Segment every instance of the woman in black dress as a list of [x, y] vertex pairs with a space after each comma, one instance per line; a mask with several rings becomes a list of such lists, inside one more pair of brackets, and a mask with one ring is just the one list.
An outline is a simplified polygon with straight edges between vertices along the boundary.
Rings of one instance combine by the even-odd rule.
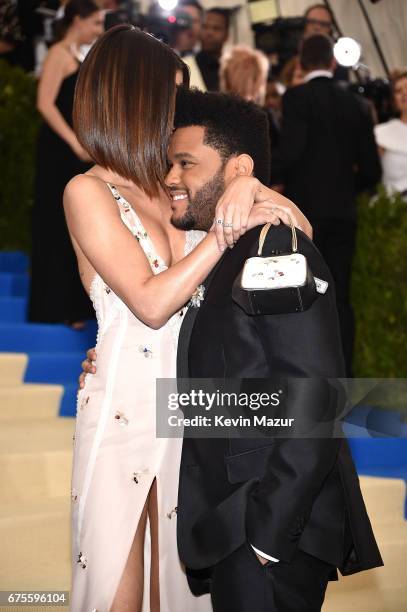
[[85, 319], [94, 317], [93, 309], [80, 281], [76, 260], [67, 229], [63, 209], [63, 192], [66, 185], [73, 176], [85, 172], [90, 166], [90, 159], [79, 143], [72, 129], [72, 111], [75, 86], [81, 59], [79, 46], [92, 43], [103, 31], [104, 14], [93, 0], [72, 0], [65, 6], [65, 13], [60, 25], [60, 40], [51, 47], [45, 61], [38, 88], [37, 107], [44, 119], [38, 138], [37, 158], [32, 233], [32, 280], [29, 313], [29, 320], [38, 322], [65, 323], [81, 328]]

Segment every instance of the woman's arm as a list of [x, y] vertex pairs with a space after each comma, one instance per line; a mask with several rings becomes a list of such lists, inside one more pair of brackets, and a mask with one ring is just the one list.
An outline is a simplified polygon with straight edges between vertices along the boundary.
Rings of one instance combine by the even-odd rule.
[[71, 148], [77, 156], [84, 160], [89, 161], [89, 157], [78, 141], [73, 131], [60, 112], [55, 104], [62, 82], [66, 75], [66, 63], [70, 56], [67, 51], [59, 46], [53, 46], [49, 51], [43, 66], [43, 70], [39, 82], [37, 96], [37, 108], [48, 124]]
[[303, 231], [312, 240], [312, 226], [298, 207], [288, 198], [264, 185], [256, 178], [242, 175], [235, 178], [229, 183], [216, 208], [215, 219], [222, 219], [225, 224], [215, 224], [215, 230], [219, 246], [232, 246], [245, 231], [261, 223], [271, 222], [277, 224], [281, 221], [288, 225], [292, 221], [294, 225]]
[[214, 233], [210, 232], [202, 242], [187, 256], [164, 272], [154, 275], [138, 242], [122, 222], [119, 211], [106, 186], [97, 179], [83, 175], [76, 177], [67, 185], [64, 195], [64, 205], [67, 222], [72, 237], [94, 269], [137, 317], [150, 327], [157, 329], [164, 325], [170, 317], [188, 301], [200, 283], [202, 283], [222, 255], [218, 247]]

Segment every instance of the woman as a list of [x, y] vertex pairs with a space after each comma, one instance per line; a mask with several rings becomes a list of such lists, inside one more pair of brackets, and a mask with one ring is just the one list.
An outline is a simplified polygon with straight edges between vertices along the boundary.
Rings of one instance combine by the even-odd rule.
[[234, 47], [223, 55], [221, 59], [220, 76], [220, 90], [223, 92], [237, 95], [249, 101], [253, 101], [260, 105], [264, 104], [266, 89], [267, 77], [269, 70], [269, 63], [267, 57], [260, 51], [254, 50], [247, 46], [241, 45]]
[[94, 41], [103, 32], [104, 16], [96, 2], [89, 0], [72, 0], [66, 5], [64, 16], [59, 25], [61, 39], [51, 47], [44, 64], [38, 87], [37, 107], [44, 119], [38, 138], [37, 158], [32, 233], [32, 282], [29, 315], [31, 321], [55, 323], [68, 323], [76, 327], [83, 327], [83, 320], [94, 316], [91, 305], [80, 281], [75, 258], [65, 221], [62, 201], [64, 188], [72, 177], [89, 168], [90, 157], [77, 140], [72, 128], [72, 111], [74, 91], [80, 64], [80, 46]]
[[[78, 138], [97, 164], [89, 171], [73, 179], [66, 188], [64, 202], [67, 219], [83, 283], [93, 300], [99, 324], [97, 347], [99, 371], [86, 379], [78, 397], [73, 474], [73, 584], [71, 599], [73, 611], [120, 612], [126, 610], [193, 612], [210, 610], [209, 599], [192, 597], [178, 558], [176, 543], [176, 512], [179, 462], [182, 442], [178, 439], [157, 439], [155, 433], [155, 386], [157, 378], [174, 378], [176, 373], [176, 345], [185, 305], [221, 256], [214, 232], [204, 237], [201, 232], [183, 232], [170, 225], [171, 210], [164, 189], [167, 144], [172, 130], [176, 84], [184, 70], [184, 64], [174, 52], [152, 37], [129, 26], [118, 26], [105, 34], [90, 52], [82, 68], [76, 92], [74, 114]], [[238, 206], [224, 206], [222, 218], [247, 225], [248, 210]]]
[[394, 102], [399, 117], [382, 124], [375, 126], [375, 138], [382, 156], [383, 176], [383, 181], [389, 193], [397, 192], [407, 197], [407, 72], [401, 72], [393, 79], [392, 86]]
[[299, 85], [303, 83], [304, 73], [299, 60], [299, 56], [297, 55], [286, 62], [280, 73], [280, 79], [282, 83], [287, 89]]
[[[247, 46], [241, 45], [234, 47], [223, 55], [221, 59], [220, 78], [220, 90], [225, 93], [237, 95], [248, 101], [253, 101], [261, 106], [265, 105], [267, 85], [267, 79], [270, 67], [269, 62], [265, 54], [258, 50], [254, 50]], [[269, 108], [264, 108], [268, 118], [272, 158], [279, 141], [280, 132], [279, 123], [273, 110]]]

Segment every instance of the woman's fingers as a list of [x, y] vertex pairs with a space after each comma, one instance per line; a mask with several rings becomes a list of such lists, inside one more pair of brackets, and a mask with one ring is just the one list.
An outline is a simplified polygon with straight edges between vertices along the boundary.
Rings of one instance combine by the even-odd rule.
[[214, 226], [214, 230], [220, 251], [224, 251], [226, 247], [223, 225], [224, 223], [224, 212], [222, 204], [222, 197], [218, 203], [216, 208], [215, 215]]
[[96, 361], [97, 356], [96, 349], [94, 348], [92, 348], [88, 350], [86, 354], [87, 354], [87, 359], [90, 361]]
[[87, 359], [82, 362], [82, 369], [85, 375], [86, 374], [91, 373], [95, 373], [96, 371], [96, 369], [92, 362], [88, 359]]
[[234, 204], [230, 204], [226, 206], [224, 222], [223, 226], [224, 236], [225, 241], [228, 247], [233, 247], [234, 243], [234, 226], [238, 223], [240, 231], [240, 215]]

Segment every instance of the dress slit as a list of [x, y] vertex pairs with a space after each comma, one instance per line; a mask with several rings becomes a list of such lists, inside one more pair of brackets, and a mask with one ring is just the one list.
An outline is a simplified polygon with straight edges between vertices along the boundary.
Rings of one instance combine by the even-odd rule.
[[[142, 611], [150, 609], [149, 595], [150, 593], [150, 579], [151, 555], [149, 542], [149, 538], [147, 538], [147, 532], [151, 533], [150, 529], [148, 513], [148, 501], [151, 490], [155, 480], [157, 481], [157, 477], [154, 473], [150, 478], [149, 485], [145, 496], [144, 503], [142, 504], [135, 523], [131, 529], [132, 536], [129, 535], [128, 541], [130, 545], [126, 554], [123, 555], [123, 562], [117, 575], [116, 584], [112, 591], [112, 595], [111, 600], [108, 604], [108, 610], [110, 611], [112, 606], [124, 572], [127, 564], [136, 533], [139, 526], [142, 514], [147, 505], [147, 517], [144, 536], [144, 543], [142, 552], [144, 561], [143, 592], [143, 600]], [[158, 489], [157, 491], [157, 507], [158, 505]]]

